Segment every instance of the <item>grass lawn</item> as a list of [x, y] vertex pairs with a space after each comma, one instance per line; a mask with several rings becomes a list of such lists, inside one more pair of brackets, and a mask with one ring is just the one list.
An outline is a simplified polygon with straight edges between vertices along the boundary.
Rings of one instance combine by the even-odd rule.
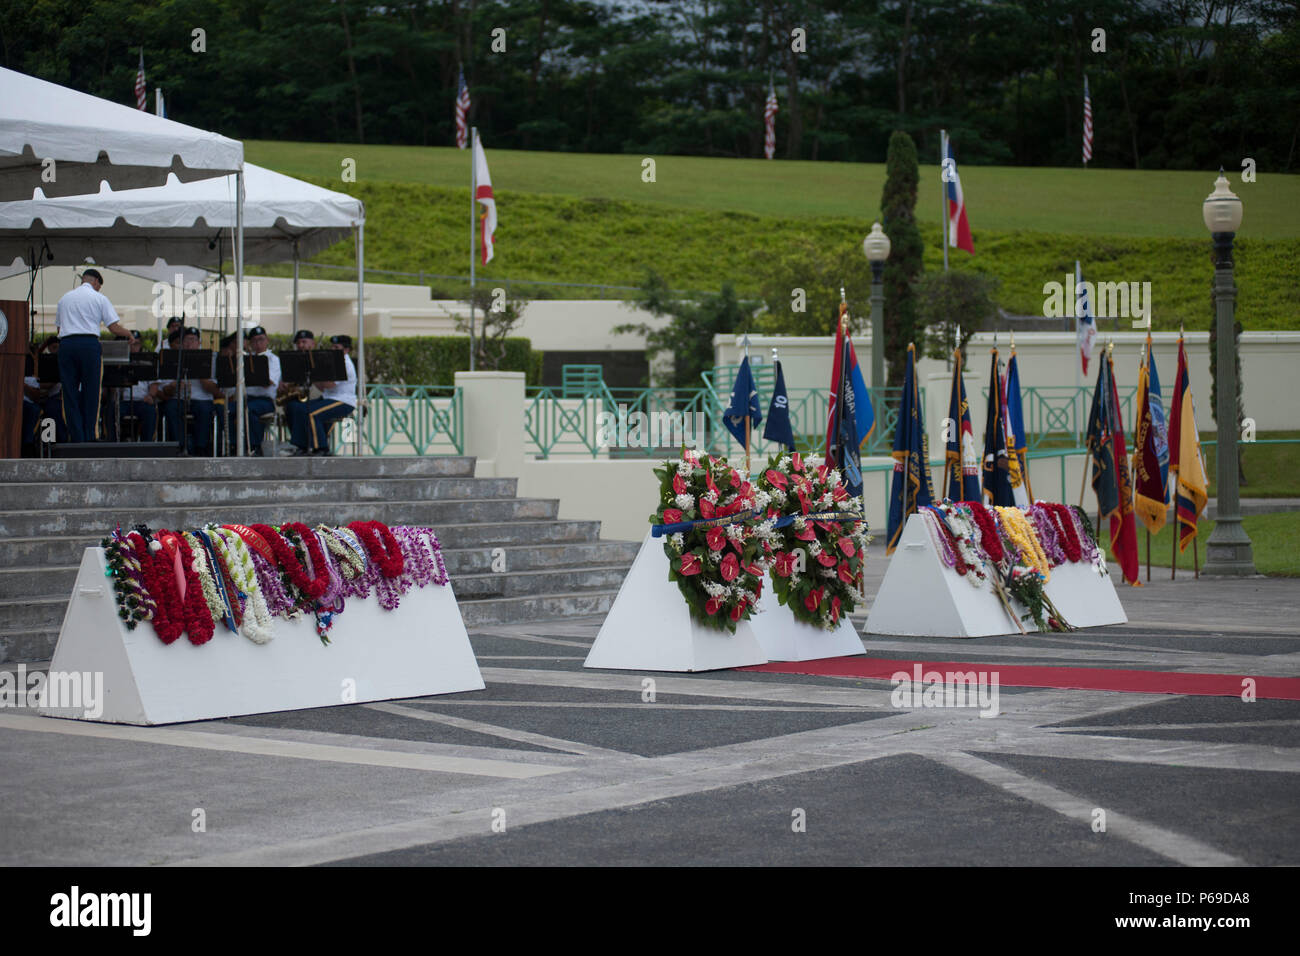
[[[1241, 498], [1254, 498], [1300, 497], [1300, 430], [1259, 433], [1258, 439], [1298, 439], [1294, 444], [1239, 443], [1238, 448], [1247, 482], [1240, 487]], [[1210, 496], [1214, 497], [1217, 478], [1215, 446], [1204, 447]], [[1201, 433], [1201, 441], [1215, 439], [1215, 433]]]
[[[1300, 512], [1281, 512], [1273, 514], [1250, 516], [1243, 519], [1243, 526], [1252, 543], [1255, 566], [1262, 574], [1300, 578]], [[1157, 572], [1156, 568], [1169, 569], [1171, 558], [1173, 527], [1168, 523], [1160, 533], [1151, 537], [1151, 561], [1153, 581], [1163, 575], [1167, 578], [1167, 571]], [[1199, 562], [1204, 565], [1206, 553], [1206, 542], [1215, 525], [1214, 521], [1202, 520], [1198, 525]], [[1146, 529], [1138, 522], [1137, 539], [1139, 557], [1142, 565], [1141, 580], [1146, 581]], [[1178, 569], [1193, 572], [1193, 552], [1190, 543], [1185, 551], [1178, 556]], [[1109, 547], [1109, 530], [1101, 535], [1107, 546], [1107, 560], [1115, 563]]]
[[[884, 164], [871, 164], [657, 156], [655, 183], [642, 181], [642, 156], [494, 150], [487, 148], [495, 190], [638, 202], [693, 210], [728, 211], [783, 218], [848, 218], [868, 226], [877, 217], [885, 173]], [[977, 251], [981, 248], [982, 231], [1007, 232], [1018, 230], [1100, 236], [1183, 238], [1208, 243], [1200, 203], [1212, 191], [1215, 171], [1145, 171], [1100, 169], [964, 166], [959, 169]], [[468, 190], [470, 153], [452, 148], [246, 141], [247, 160], [293, 176], [323, 178], [342, 191], [342, 160], [355, 159], [358, 183], [397, 182]], [[1254, 183], [1240, 183], [1239, 171], [1228, 170], [1233, 189], [1245, 203], [1242, 239], [1300, 238], [1300, 225], [1293, 212], [1300, 207], [1300, 176], [1260, 174]], [[936, 224], [941, 213], [936, 145], [917, 144], [923, 152], [917, 218]]]
[[[498, 184], [496, 191], [500, 217], [494, 261], [478, 270], [484, 284], [506, 279], [636, 286], [653, 267], [676, 289], [714, 291], [730, 281], [742, 295], [757, 296], [773, 261], [802, 239], [822, 249], [858, 249], [871, 220], [846, 216], [772, 215], [655, 204], [647, 193], [642, 200], [590, 198], [517, 191]], [[1211, 278], [1207, 238], [1152, 238], [976, 229], [976, 257], [957, 251], [952, 268], [986, 272], [1001, 280], [998, 303], [1015, 313], [1042, 314], [1045, 281], [1061, 282], [1077, 256], [1083, 261], [1088, 281], [1150, 281], [1155, 329], [1206, 328], [1211, 318], [1208, 291]], [[468, 274], [469, 189], [368, 179], [361, 164], [358, 184], [315, 177], [317, 184], [356, 195], [367, 204], [366, 253], [369, 267], [411, 273], [410, 279], [376, 274], [375, 281], [416, 283], [416, 273], [462, 276]], [[1300, 238], [1241, 241], [1237, 258], [1238, 312], [1247, 329], [1286, 328], [1295, 325], [1291, 277], [1300, 255]], [[921, 223], [927, 271], [943, 268], [936, 214]], [[317, 256], [317, 261], [345, 267], [354, 264], [353, 244], [347, 240]], [[440, 297], [462, 297], [466, 283], [425, 278]], [[546, 292], [524, 290], [524, 296], [600, 297], [578, 289], [552, 288]], [[346, 273], [306, 268], [306, 277], [339, 279]], [[258, 274], [287, 274], [289, 266], [259, 267]]]

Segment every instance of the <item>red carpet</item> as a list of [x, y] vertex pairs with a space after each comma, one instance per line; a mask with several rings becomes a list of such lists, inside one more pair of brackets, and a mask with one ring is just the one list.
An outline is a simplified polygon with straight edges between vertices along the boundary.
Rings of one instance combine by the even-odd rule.
[[1250, 677], [1255, 681], [1254, 696], [1261, 699], [1300, 700], [1300, 678], [1071, 667], [1060, 667], [874, 658], [853, 656], [803, 662], [781, 662], [742, 668], [737, 670], [883, 680], [888, 681], [898, 672], [905, 672], [912, 680], [915, 666], [920, 665], [923, 676], [930, 671], [982, 671], [996, 675], [1000, 686], [1012, 686], [1113, 691], [1136, 693], [1241, 697], [1244, 679]]

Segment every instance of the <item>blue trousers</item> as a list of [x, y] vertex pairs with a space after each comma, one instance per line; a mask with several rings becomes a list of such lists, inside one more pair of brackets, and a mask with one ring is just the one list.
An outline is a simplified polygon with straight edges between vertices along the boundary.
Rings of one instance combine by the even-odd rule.
[[[190, 401], [190, 411], [193, 416], [193, 423], [187, 434], [187, 451], [191, 454], [208, 454], [211, 449], [214, 403], [210, 401]], [[174, 398], [163, 402], [163, 415], [167, 430], [166, 440], [179, 441], [181, 426], [181, 419], [184, 403]]]
[[89, 335], [72, 335], [61, 338], [58, 353], [58, 363], [62, 388], [64, 418], [71, 442], [76, 443], [96, 440], [98, 436], [98, 419], [102, 373], [102, 351], [98, 337]]
[[[155, 403], [132, 400], [125, 400], [120, 403], [120, 412], [123, 417], [134, 416], [140, 421], [139, 441], [154, 442], [157, 428], [157, 408]], [[110, 405], [105, 407], [106, 431], [111, 441], [117, 441], [116, 406]]]
[[286, 405], [286, 414], [289, 421], [292, 444], [303, 450], [327, 449], [329, 445], [328, 439], [330, 427], [334, 421], [352, 415], [354, 407], [345, 403], [322, 398], [304, 402], [291, 402]]
[[68, 436], [64, 422], [61, 398], [56, 396], [45, 399], [42, 403], [36, 403], [25, 397], [23, 401], [23, 410], [21, 444], [38, 444], [39, 421], [45, 417], [51, 418], [56, 422], [55, 442], [66, 442]]
[[273, 399], [265, 397], [246, 397], [245, 402], [248, 416], [247, 431], [250, 449], [257, 449], [263, 444], [265, 428], [260, 419], [261, 415], [275, 412], [275, 403]]

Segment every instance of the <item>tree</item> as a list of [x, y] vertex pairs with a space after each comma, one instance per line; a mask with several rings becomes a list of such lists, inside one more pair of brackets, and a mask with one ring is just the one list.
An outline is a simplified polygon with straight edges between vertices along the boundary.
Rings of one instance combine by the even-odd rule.
[[[528, 303], [525, 299], [511, 299], [503, 303], [501, 308], [494, 310], [494, 306], [500, 301], [490, 289], [477, 288], [472, 295], [477, 328], [474, 340], [477, 368], [484, 370], [498, 370], [507, 353], [506, 339], [511, 335], [520, 321]], [[468, 317], [457, 319], [457, 330], [468, 335], [469, 329]], [[481, 325], [477, 322], [480, 314], [482, 316]]]
[[648, 353], [667, 352], [673, 357], [673, 371], [668, 385], [698, 389], [702, 384], [701, 373], [713, 368], [713, 335], [744, 331], [749, 328], [756, 304], [738, 299], [730, 283], [724, 284], [719, 293], [691, 301], [674, 298], [663, 278], [652, 270], [647, 275], [635, 304], [658, 317], [669, 317], [669, 323], [661, 329], [655, 329], [644, 323], [621, 324], [613, 329], [616, 334], [637, 333], [645, 336]]
[[965, 346], [971, 335], [983, 327], [987, 320], [995, 316], [997, 308], [993, 297], [1000, 283], [996, 278], [973, 272], [952, 270], [924, 275], [916, 284], [917, 307], [919, 316], [927, 334], [923, 353], [933, 358], [947, 359], [954, 349], [960, 348], [965, 363]]
[[914, 285], [923, 270], [922, 259], [923, 247], [915, 216], [919, 178], [917, 150], [912, 138], [904, 132], [896, 130], [890, 138], [886, 162], [886, 177], [881, 200], [883, 230], [891, 240], [891, 251], [883, 273], [884, 298], [885, 356], [888, 367], [887, 380], [891, 386], [901, 386], [905, 370], [907, 348], [924, 330], [918, 319]]

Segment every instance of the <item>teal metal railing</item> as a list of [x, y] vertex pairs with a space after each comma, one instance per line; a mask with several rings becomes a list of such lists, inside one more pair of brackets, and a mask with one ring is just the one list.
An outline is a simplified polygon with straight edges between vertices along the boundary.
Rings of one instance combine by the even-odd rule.
[[[462, 389], [452, 386], [398, 385], [373, 384], [367, 387], [366, 413], [362, 420], [361, 431], [363, 453], [370, 455], [414, 455], [463, 454], [464, 445], [463, 401]], [[336, 452], [346, 452], [349, 429], [335, 427], [331, 436]]]

